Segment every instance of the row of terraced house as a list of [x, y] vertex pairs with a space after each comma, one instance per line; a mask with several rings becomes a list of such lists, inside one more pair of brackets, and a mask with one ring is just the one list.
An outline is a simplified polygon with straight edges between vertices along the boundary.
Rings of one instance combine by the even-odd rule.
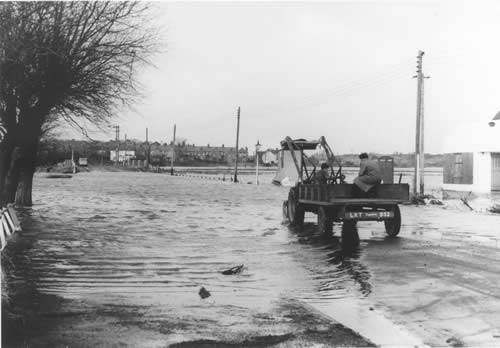
[[[231, 164], [235, 162], [236, 158], [236, 147], [227, 147], [223, 144], [222, 146], [212, 146], [209, 144], [206, 146], [198, 146], [184, 143], [174, 146], [171, 144], [163, 144], [156, 142], [148, 143], [125, 142], [120, 144], [118, 155], [119, 162], [124, 162], [136, 159], [149, 158], [151, 164], [156, 165], [165, 165], [171, 162], [173, 148], [175, 152], [175, 163], [180, 164], [202, 162], [225, 164]], [[248, 148], [239, 148], [239, 161], [243, 162], [251, 161], [254, 157], [248, 155]], [[110, 160], [114, 161], [116, 157], [116, 151], [110, 150]]]

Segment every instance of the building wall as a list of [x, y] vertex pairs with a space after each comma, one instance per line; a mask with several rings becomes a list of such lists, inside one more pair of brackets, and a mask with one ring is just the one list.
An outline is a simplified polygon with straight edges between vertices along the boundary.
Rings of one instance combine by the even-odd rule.
[[[446, 154], [445, 159], [445, 166], [443, 172], [443, 189], [452, 191], [486, 193], [491, 191], [491, 152], [475, 152], [473, 153], [460, 153]], [[461, 155], [461, 163], [459, 158]]]
[[262, 162], [265, 164], [277, 164], [278, 160], [278, 152], [268, 151], [270, 150], [268, 150], [261, 155]]
[[478, 152], [474, 154], [474, 179], [473, 192], [491, 192], [491, 174], [492, 170], [491, 165], [492, 165], [490, 152]]
[[[127, 151], [119, 150], [118, 153], [118, 162], [122, 162], [126, 161], [135, 157], [135, 151]], [[111, 161], [115, 161], [116, 159], [116, 151], [110, 151], [110, 159]]]
[[451, 184], [472, 185], [474, 180], [473, 171], [474, 161], [474, 157], [473, 153], [469, 152], [459, 152], [455, 153], [446, 154], [444, 159], [445, 163], [443, 170], [443, 184]]

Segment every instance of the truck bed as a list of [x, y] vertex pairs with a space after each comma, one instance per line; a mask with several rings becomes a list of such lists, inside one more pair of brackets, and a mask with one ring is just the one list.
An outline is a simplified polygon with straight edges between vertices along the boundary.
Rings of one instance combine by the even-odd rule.
[[332, 206], [336, 206], [355, 205], [359, 206], [368, 205], [393, 205], [408, 202], [409, 198], [409, 184], [380, 184], [375, 187], [375, 193], [374, 197], [366, 198], [360, 198], [353, 195], [354, 184], [340, 184], [330, 185], [308, 184], [300, 184], [298, 187], [298, 199], [299, 203], [315, 205]]

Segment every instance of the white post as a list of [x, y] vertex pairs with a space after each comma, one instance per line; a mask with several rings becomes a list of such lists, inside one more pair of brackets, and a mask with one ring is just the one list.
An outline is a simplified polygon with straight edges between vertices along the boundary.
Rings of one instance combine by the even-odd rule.
[[71, 159], [72, 171], [73, 174], [76, 174], [76, 165], [74, 159], [74, 150], [72, 149]]
[[259, 160], [258, 153], [260, 149], [261, 146], [258, 140], [256, 145], [255, 146], [256, 167], [256, 182], [257, 186], [259, 183], [258, 173], [259, 165]]
[[176, 130], [176, 124], [174, 124], [173, 137], [172, 149], [171, 162], [171, 174], [173, 177], [174, 173], [174, 166], [175, 148]]
[[259, 163], [258, 152], [256, 149], [256, 163], [257, 161], [256, 166], [256, 183], [258, 186], [259, 182], [259, 173], [258, 175], [259, 167]]

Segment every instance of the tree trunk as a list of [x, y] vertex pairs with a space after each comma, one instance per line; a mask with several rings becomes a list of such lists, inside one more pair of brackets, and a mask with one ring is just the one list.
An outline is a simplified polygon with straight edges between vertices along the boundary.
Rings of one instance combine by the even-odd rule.
[[19, 179], [20, 169], [21, 165], [20, 164], [22, 158], [21, 149], [20, 147], [15, 147], [12, 153], [11, 159], [4, 187], [3, 196], [5, 203], [14, 203]]
[[4, 192], [7, 177], [11, 161], [12, 149], [4, 143], [0, 151], [0, 207], [2, 207], [6, 204], [6, 200], [5, 191]]
[[36, 166], [37, 153], [38, 145], [38, 141], [35, 141], [22, 147], [21, 154], [21, 161], [19, 161], [19, 165], [18, 184], [16, 188], [15, 199], [16, 205], [21, 206], [32, 206], [32, 195], [33, 177], [35, 172]]
[[5, 137], [1, 143], [0, 141], [0, 207], [3, 207], [7, 203], [6, 188], [6, 183], [11, 166], [16, 136], [17, 127], [16, 112], [16, 99], [13, 93], [9, 92], [5, 98], [5, 109], [0, 111], [0, 117], [7, 130]]
[[35, 170], [27, 168], [23, 168], [20, 173], [19, 180], [15, 197], [15, 202], [17, 206], [32, 206], [32, 196], [33, 178]]

